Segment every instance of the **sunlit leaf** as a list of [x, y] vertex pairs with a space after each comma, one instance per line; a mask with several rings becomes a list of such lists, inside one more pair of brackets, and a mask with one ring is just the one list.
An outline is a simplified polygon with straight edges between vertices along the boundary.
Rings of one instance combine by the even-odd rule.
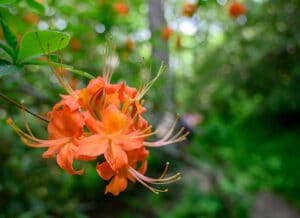
[[45, 6], [34, 0], [26, 0], [27, 4], [33, 9], [39, 12], [40, 13], [44, 13], [45, 11]]
[[67, 34], [55, 31], [39, 31], [35, 32], [29, 32], [24, 35], [21, 41], [19, 51], [18, 58], [18, 62], [21, 62], [32, 58], [57, 51], [67, 46], [69, 42], [70, 38], [71, 37]]

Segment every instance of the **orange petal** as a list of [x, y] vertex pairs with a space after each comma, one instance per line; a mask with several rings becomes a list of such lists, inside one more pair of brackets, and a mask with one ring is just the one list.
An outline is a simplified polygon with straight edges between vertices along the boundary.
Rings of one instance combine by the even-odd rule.
[[148, 126], [148, 122], [140, 115], [139, 114], [138, 118], [136, 126], [137, 124], [137, 128], [142, 129], [146, 129]]
[[108, 94], [112, 94], [118, 92], [119, 92], [120, 89], [122, 84], [107, 84], [105, 88], [107, 93]]
[[119, 195], [120, 192], [124, 191], [127, 187], [128, 183], [126, 178], [116, 175], [110, 182], [106, 187], [105, 194], [109, 192], [116, 196]]
[[51, 120], [48, 126], [48, 128], [49, 138], [54, 139], [67, 137], [80, 136], [82, 133], [84, 124], [84, 120], [83, 117], [79, 111], [71, 112], [71, 109], [67, 106], [63, 106], [63, 108], [61, 109], [53, 110], [51, 113]]
[[89, 93], [87, 88], [83, 88], [85, 89], [80, 90], [79, 97], [78, 102], [79, 100], [80, 105], [85, 108], [89, 108], [89, 102], [91, 97]]
[[80, 106], [76, 96], [76, 94], [80, 94], [79, 93], [78, 89], [77, 91], [75, 91], [74, 95], [61, 95], [62, 100], [61, 101], [62, 103], [70, 108], [71, 112], [73, 112], [77, 110]]
[[129, 161], [130, 166], [131, 165], [136, 162], [145, 160], [148, 156], [149, 155], [149, 151], [144, 148], [146, 147], [142, 147], [142, 148], [134, 150], [127, 152], [127, 156]]
[[106, 162], [100, 164], [99, 163], [96, 167], [97, 172], [102, 179], [107, 180], [108, 180], [115, 175], [115, 172], [111, 169], [110, 165]]
[[122, 168], [128, 164], [128, 161], [126, 153], [117, 145], [111, 144], [108, 147], [107, 151], [104, 154], [106, 160], [114, 171], [118, 171]]
[[94, 133], [98, 133], [102, 132], [103, 126], [103, 125], [100, 121], [95, 119], [91, 113], [87, 111], [85, 111], [81, 113], [83, 115], [85, 122], [86, 125], [89, 130]]
[[106, 102], [105, 100], [106, 105], [108, 105], [112, 104], [116, 106], [117, 107], [121, 106], [120, 105], [119, 95], [118, 93], [114, 93], [112, 94], [108, 94], [106, 98]]
[[43, 158], [50, 158], [57, 154], [61, 149], [63, 146], [64, 145], [55, 145], [50, 147], [49, 147], [47, 151], [46, 151], [42, 154]]
[[137, 149], [138, 149], [144, 146], [144, 140], [142, 138], [138, 139], [131, 139], [128, 137], [124, 137], [124, 139], [120, 138], [120, 140], [116, 140], [115, 144], [119, 145], [122, 149], [122, 150], [127, 151], [131, 151]]
[[105, 131], [108, 133], [111, 133], [121, 131], [125, 129], [128, 125], [128, 120], [125, 114], [122, 113], [116, 106], [112, 105], [109, 105], [104, 111], [102, 115], [102, 119]]
[[104, 78], [98, 77], [97, 78], [90, 81], [87, 87], [87, 89], [89, 93], [89, 94], [93, 95], [94, 94], [100, 89], [105, 87], [105, 81], [102, 79]]
[[103, 138], [101, 135], [97, 134], [96, 134], [76, 141], [76, 144], [78, 144], [78, 149], [76, 153], [77, 156], [80, 157], [96, 157], [102, 154], [107, 150], [108, 146], [108, 140]]
[[65, 170], [71, 174], [78, 174], [80, 175], [84, 173], [83, 169], [77, 171], [75, 170], [74, 169], [72, 165], [74, 159], [74, 155], [76, 147], [74, 144], [70, 143], [68, 144], [67, 144], [62, 148], [58, 154], [56, 159], [58, 164], [61, 168]]
[[129, 87], [124, 84], [126, 83], [121, 83], [119, 93], [121, 101], [128, 101], [126, 100], [134, 99], [136, 97], [137, 93], [138, 93], [136, 88]]

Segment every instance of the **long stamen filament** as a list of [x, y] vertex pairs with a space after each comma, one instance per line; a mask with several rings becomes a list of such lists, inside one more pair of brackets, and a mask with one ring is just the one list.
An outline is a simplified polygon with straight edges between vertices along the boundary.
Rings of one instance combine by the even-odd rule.
[[146, 93], [151, 87], [159, 77], [162, 73], [166, 71], [166, 67], [163, 63], [160, 67], [160, 68], [156, 76], [151, 80], [145, 83], [141, 84], [140, 88], [138, 89], [137, 100], [139, 100], [143, 98], [143, 97]]
[[176, 126], [177, 122], [179, 118], [177, 117], [173, 123], [170, 129], [166, 135], [161, 139], [160, 140], [160, 141], [164, 141], [168, 139], [172, 134]]
[[175, 120], [167, 134], [161, 139], [155, 142], [144, 142], [145, 147], [146, 146], [153, 147], [158, 147], [170, 144], [173, 144], [178, 142], [183, 141], [187, 138], [186, 137], [189, 133], [190, 132], [183, 133], [185, 129], [183, 128], [180, 129], [176, 134], [172, 136], [172, 132], [173, 133], [176, 126], [176, 124], [178, 120], [178, 118], [175, 119], [177, 120]]
[[167, 189], [158, 189], [150, 186], [150, 184], [159, 185], [163, 185], [172, 183], [177, 181], [181, 179], [180, 174], [181, 173], [178, 173], [172, 176], [165, 178], [164, 178], [168, 170], [169, 163], [167, 163], [165, 168], [162, 174], [159, 178], [155, 179], [148, 177], [145, 176], [139, 172], [134, 169], [130, 167], [129, 170], [129, 171], [134, 178], [146, 187], [153, 192], [157, 194], [161, 192], [166, 192], [169, 190]]
[[[22, 141], [26, 144], [33, 147], [48, 147], [54, 144], [64, 144], [69, 141], [70, 141], [70, 137], [63, 138], [59, 139], [47, 140], [42, 140], [37, 138], [33, 135], [28, 134], [26, 133], [16, 126], [16, 124], [11, 120], [13, 119], [8, 118], [6, 121], [9, 126], [13, 129], [14, 129], [16, 133], [20, 136]], [[29, 126], [28, 127], [29, 129]]]
[[[22, 112], [22, 117], [25, 124], [25, 126], [29, 134], [33, 137], [34, 137], [32, 132], [29, 126], [27, 118], [25, 113], [24, 108], [20, 111]], [[23, 103], [22, 106], [24, 107]]]
[[148, 136], [156, 135], [159, 131], [160, 130], [156, 130], [153, 132], [148, 134], [144, 134], [132, 137], [134, 139], [141, 138], [150, 137]]
[[162, 179], [160, 178], [164, 178], [167, 173], [169, 168], [169, 164], [171, 163], [167, 162], [166, 161], [166, 165], [162, 174], [159, 178]]

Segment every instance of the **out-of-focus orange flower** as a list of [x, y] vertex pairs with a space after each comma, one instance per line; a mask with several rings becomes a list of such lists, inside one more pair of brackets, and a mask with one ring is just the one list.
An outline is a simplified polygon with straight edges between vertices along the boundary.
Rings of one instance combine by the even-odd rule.
[[129, 12], [129, 8], [127, 4], [121, 2], [117, 2], [113, 4], [113, 8], [118, 14], [123, 15], [127, 15]]
[[126, 51], [131, 52], [134, 50], [135, 45], [132, 39], [128, 38], [127, 38], [125, 42], [125, 47]]
[[229, 7], [229, 12], [230, 16], [234, 17], [235, 18], [246, 13], [246, 8], [244, 4], [242, 3], [237, 2], [233, 2]]
[[31, 12], [28, 13], [23, 16], [23, 19], [26, 23], [31, 24], [36, 24], [38, 23], [40, 19], [39, 16]]
[[167, 26], [163, 28], [161, 32], [161, 35], [164, 40], [168, 41], [170, 38], [173, 32], [173, 29]]
[[81, 43], [78, 39], [73, 37], [74, 38], [71, 38], [70, 42], [70, 46], [73, 52], [78, 52], [81, 48]]
[[197, 10], [198, 6], [197, 4], [189, 3], [185, 3], [182, 9], [182, 13], [184, 16], [191, 17], [194, 15]]
[[188, 133], [184, 133], [184, 128], [174, 134], [176, 121], [166, 135], [162, 138], [156, 141], [151, 142], [146, 140], [150, 136], [155, 135], [158, 131], [152, 131], [152, 127], [143, 116], [146, 111], [142, 98], [149, 89], [164, 68], [161, 68], [158, 75], [153, 79], [147, 83], [145, 83], [138, 89], [128, 86], [123, 82], [115, 84], [110, 83], [112, 72], [106, 65], [103, 69], [103, 76], [91, 80], [86, 88], [75, 90], [64, 80], [65, 76], [55, 70], [53, 71], [59, 82], [68, 93], [65, 95], [61, 95], [61, 99], [48, 114], [49, 121], [48, 128], [48, 140], [42, 140], [35, 137], [32, 133], [26, 120], [25, 125], [27, 129], [27, 133], [23, 131], [15, 125], [11, 119], [6, 122], [20, 135], [23, 142], [29, 146], [34, 147], [45, 147], [49, 149], [42, 154], [44, 158], [56, 157], [58, 165], [63, 169], [72, 174], [82, 174], [84, 169], [76, 170], [72, 167], [73, 160], [80, 160], [85, 161], [94, 160], [103, 155], [104, 160], [95, 167], [100, 177], [105, 180], [110, 180], [105, 192], [117, 195], [126, 189], [128, 180], [133, 182], [137, 181], [155, 193], [163, 192], [167, 189], [158, 189], [151, 186], [155, 185], [172, 183], [180, 179], [180, 174], [164, 178], [168, 167], [167, 166], [161, 177], [154, 179], [143, 175], [146, 173], [148, 152], [147, 147], [159, 147], [179, 142], [185, 140]]

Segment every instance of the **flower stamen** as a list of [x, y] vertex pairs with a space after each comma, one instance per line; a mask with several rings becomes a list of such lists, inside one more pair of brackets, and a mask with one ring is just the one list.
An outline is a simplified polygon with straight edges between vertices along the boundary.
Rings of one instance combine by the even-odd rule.
[[176, 134], [172, 136], [172, 132], [173, 133], [176, 126], [176, 124], [178, 120], [178, 118], [176, 118], [176, 119], [172, 125], [169, 131], [166, 135], [166, 136], [159, 140], [155, 142], [144, 142], [145, 147], [146, 146], [153, 147], [158, 147], [170, 144], [172, 144], [183, 141], [186, 139], [187, 135], [189, 135], [189, 132], [182, 133], [186, 129], [182, 127]]
[[169, 163], [167, 163], [166, 167], [162, 174], [159, 178], [155, 179], [145, 176], [131, 167], [128, 169], [132, 176], [143, 185], [156, 194], [158, 194], [161, 192], [166, 192], [169, 190], [167, 189], [158, 189], [151, 186], [150, 185], [150, 184], [159, 185], [163, 185], [172, 183], [177, 181], [181, 179], [180, 174], [181, 173], [176, 173], [175, 175], [165, 178], [164, 178], [167, 172]]

